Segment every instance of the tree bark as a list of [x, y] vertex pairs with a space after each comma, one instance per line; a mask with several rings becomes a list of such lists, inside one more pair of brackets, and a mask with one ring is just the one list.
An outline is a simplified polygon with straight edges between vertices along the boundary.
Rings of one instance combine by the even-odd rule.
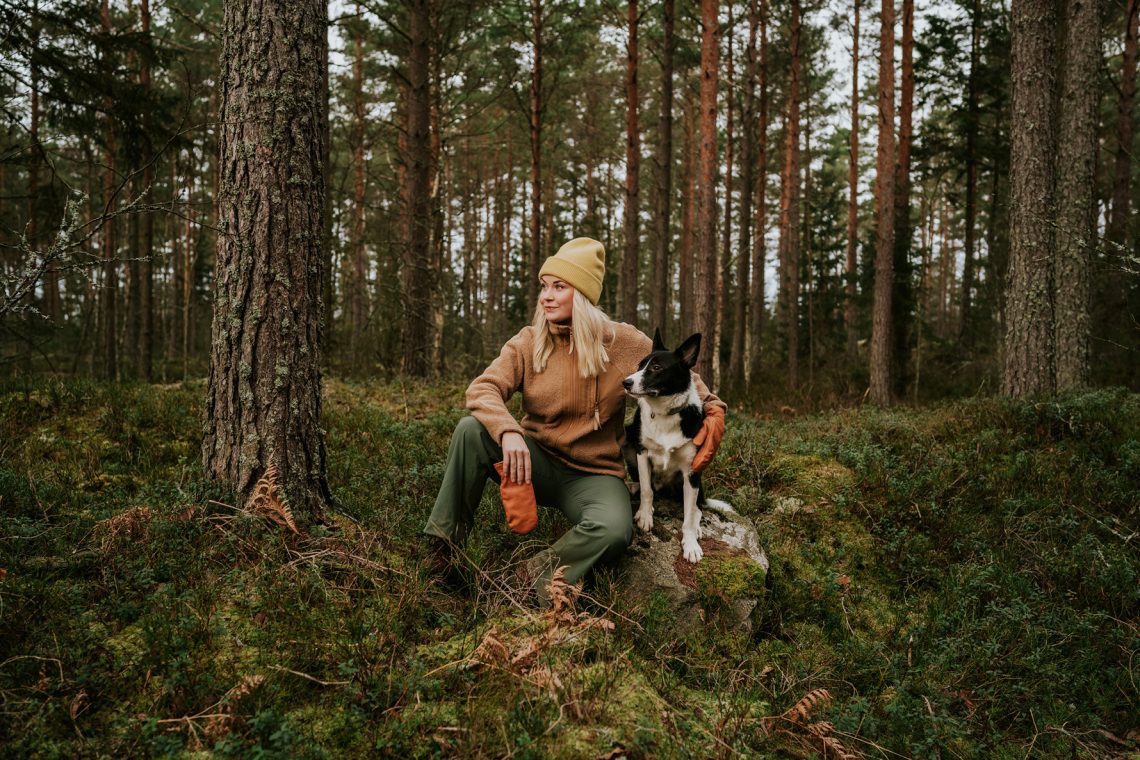
[[1057, 212], [1057, 250], [1055, 292], [1056, 387], [1058, 391], [1084, 387], [1088, 384], [1090, 323], [1089, 304], [1091, 255], [1095, 245], [1095, 175], [1097, 127], [1097, 109], [1099, 102], [1100, 21], [1097, 0], [1067, 0], [1066, 36], [1058, 145]]
[[[352, 82], [353, 104], [352, 140], [354, 177], [350, 245], [350, 265], [347, 279], [348, 343], [350, 364], [356, 368], [361, 360], [363, 335], [367, 318], [367, 303], [365, 221], [365, 169], [364, 164], [365, 108], [363, 90], [363, 31], [359, 19], [353, 30], [353, 78]], [[358, 2], [356, 7], [358, 18], [362, 11]]]
[[909, 360], [909, 336], [913, 310], [912, 271], [910, 257], [912, 230], [910, 214], [910, 156], [913, 134], [914, 69], [913, 64], [914, 36], [914, 0], [902, 0], [901, 87], [899, 101], [899, 133], [897, 151], [895, 198], [891, 314], [892, 327], [891, 378], [895, 397], [905, 397]]
[[694, 294], [692, 320], [693, 332], [701, 333], [703, 347], [699, 355], [696, 370], [712, 388], [716, 386], [713, 371], [713, 355], [718, 344], [715, 328], [715, 309], [717, 264], [716, 225], [716, 203], [717, 133], [716, 129], [719, 52], [718, 0], [702, 0], [701, 25], [702, 29], [700, 107], [700, 146], [697, 176], [697, 243], [692, 286]]
[[674, 0], [662, 0], [663, 30], [661, 112], [656, 160], [657, 176], [656, 206], [655, 210], [656, 234], [650, 305], [650, 326], [661, 330], [662, 335], [669, 335], [669, 316], [668, 305], [671, 234], [672, 182], [673, 78], [673, 60], [675, 44], [674, 31]]
[[[104, 103], [104, 168], [102, 188], [105, 219], [102, 223], [102, 255], [103, 263], [102, 306], [103, 372], [105, 379], [118, 380], [117, 329], [118, 272], [116, 234], [114, 213], [115, 209], [115, 181], [116, 137], [111, 112], [113, 105], [108, 97]], [[103, 32], [109, 37], [111, 33], [110, 17], [108, 0], [102, 0], [101, 15]], [[112, 63], [105, 59], [103, 64], [110, 70]]]
[[1053, 0], [1014, 0], [1011, 8], [1012, 64], [1010, 254], [1002, 393], [1015, 398], [1052, 395], [1055, 391], [1053, 289], [1055, 238], [1051, 222], [1055, 217], [1056, 86], [1055, 60], [1057, 13]]
[[695, 230], [697, 199], [696, 167], [699, 148], [699, 136], [696, 112], [698, 108], [691, 89], [686, 95], [684, 106], [684, 130], [685, 142], [681, 173], [684, 180], [684, 188], [681, 194], [682, 212], [679, 272], [680, 290], [679, 294], [681, 323], [676, 338], [680, 341], [693, 331], [693, 310], [694, 294], [693, 271], [697, 235]]
[[1138, 32], [1140, 28], [1140, 0], [1127, 0], [1127, 15], [1115, 128], [1116, 151], [1114, 164], [1111, 205], [1106, 234], [1108, 241], [1119, 246], [1125, 244], [1130, 205], [1131, 156], [1134, 139], [1134, 118], [1138, 49]]
[[762, 335], [765, 311], [767, 210], [768, 122], [768, 52], [767, 29], [769, 14], [768, 0], [759, 0], [759, 119], [756, 129], [756, 165], [758, 169], [756, 183], [756, 209], [752, 253], [752, 273], [750, 297], [748, 377], [753, 380], [759, 376], [762, 364]]
[[620, 290], [621, 294], [621, 320], [632, 325], [637, 325], [638, 291], [638, 261], [640, 245], [639, 208], [640, 154], [640, 139], [638, 121], [638, 27], [639, 20], [637, 0], [628, 0], [628, 32], [626, 82], [626, 164], [624, 222], [624, 253], [622, 261]]
[[794, 391], [798, 385], [798, 361], [799, 349], [798, 330], [799, 308], [800, 218], [800, 188], [801, 174], [799, 149], [800, 125], [801, 33], [801, 10], [799, 0], [790, 0], [790, 67], [785, 124], [785, 152], [781, 186], [779, 257], [780, 294], [778, 301], [778, 321], [783, 331], [787, 352], [787, 381], [789, 390]]
[[849, 185], [847, 219], [847, 234], [845, 268], [845, 307], [846, 351], [848, 358], [853, 360], [857, 353], [856, 303], [857, 291], [857, 276], [858, 199], [857, 194], [859, 138], [859, 68], [860, 0], [854, 0], [852, 46], [852, 88], [850, 112], [850, 127], [848, 169], [848, 181]]
[[735, 135], [735, 111], [736, 107], [733, 32], [735, 25], [732, 2], [727, 7], [728, 33], [726, 47], [726, 69], [724, 82], [726, 115], [723, 237], [720, 262], [716, 272], [713, 289], [713, 334], [717, 336], [716, 344], [710, 345], [713, 375], [719, 379], [723, 376], [721, 357], [721, 339], [724, 334], [724, 314], [729, 305], [728, 290], [731, 274], [732, 206]]
[[433, 221], [431, 192], [432, 160], [430, 115], [431, 101], [429, 74], [429, 40], [430, 18], [428, 0], [413, 0], [407, 4], [409, 41], [407, 70], [408, 76], [406, 123], [408, 147], [404, 160], [407, 170], [407, 237], [402, 264], [402, 294], [404, 317], [402, 333], [403, 353], [402, 369], [405, 373], [417, 377], [427, 377], [434, 372], [434, 352], [436, 336], [435, 295], [438, 272], [435, 266], [432, 243]]
[[878, 140], [876, 190], [877, 214], [877, 227], [872, 336], [870, 359], [870, 401], [882, 406], [890, 405], [892, 398], [891, 371], [891, 348], [894, 227], [894, 201], [896, 164], [894, 126], [894, 0], [881, 0], [880, 58], [878, 94]]
[[284, 3], [279, 0], [252, 0], [225, 4], [222, 61], [220, 225], [225, 231], [218, 243], [210, 375], [204, 416], [203, 465], [209, 476], [229, 481], [244, 499], [271, 465], [276, 471], [278, 492], [297, 516], [317, 516], [329, 498], [321, 423], [320, 320], [325, 199], [323, 148], [328, 138], [322, 83], [326, 44], [327, 4], [322, 0]]
[[744, 379], [746, 340], [749, 322], [749, 303], [751, 295], [752, 230], [754, 223], [752, 216], [752, 204], [755, 180], [754, 171], [754, 146], [757, 139], [755, 106], [757, 70], [757, 36], [760, 20], [758, 0], [750, 0], [748, 15], [749, 27], [742, 122], [741, 191], [740, 216], [740, 238], [737, 258], [736, 283], [732, 340], [727, 384], [737, 392], [745, 387]]
[[[141, 223], [141, 255], [139, 285], [139, 303], [142, 319], [138, 350], [141, 377], [148, 382], [153, 381], [154, 315], [153, 283], [154, 279], [154, 214], [148, 210], [143, 212]], [[148, 50], [142, 58], [140, 72], [140, 83], [148, 100], [152, 89], [151, 60], [151, 50], [153, 46], [149, 0], [140, 0], [140, 17], [142, 34]], [[155, 158], [149, 131], [144, 139], [143, 169], [142, 182], [144, 190], [143, 200], [149, 205], [153, 203], [153, 186], [155, 178], [154, 164]]]

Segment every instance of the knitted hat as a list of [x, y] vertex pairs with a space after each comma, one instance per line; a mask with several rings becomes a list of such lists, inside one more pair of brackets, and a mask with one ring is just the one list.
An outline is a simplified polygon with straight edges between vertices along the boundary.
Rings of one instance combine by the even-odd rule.
[[540, 269], [539, 276], [550, 275], [560, 278], [582, 293], [592, 303], [596, 305], [600, 296], [605, 269], [605, 253], [602, 244], [596, 240], [585, 237], [578, 237], [564, 244], [554, 256], [548, 258]]

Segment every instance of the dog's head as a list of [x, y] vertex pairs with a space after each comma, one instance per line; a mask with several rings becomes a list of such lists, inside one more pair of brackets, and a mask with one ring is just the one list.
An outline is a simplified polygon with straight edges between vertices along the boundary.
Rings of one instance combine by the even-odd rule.
[[695, 364], [700, 350], [701, 334], [697, 333], [689, 337], [675, 350], [671, 351], [666, 348], [657, 329], [654, 334], [653, 349], [641, 362], [637, 372], [624, 379], [623, 386], [627, 394], [634, 397], [648, 396], [652, 397], [676, 395], [684, 392], [689, 388], [691, 381], [690, 371]]

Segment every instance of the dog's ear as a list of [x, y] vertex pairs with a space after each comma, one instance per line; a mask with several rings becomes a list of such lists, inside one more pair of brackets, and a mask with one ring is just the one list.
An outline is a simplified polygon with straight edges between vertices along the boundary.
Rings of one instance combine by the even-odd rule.
[[696, 333], [685, 340], [675, 352], [685, 366], [689, 368], [695, 366], [700, 349], [701, 339], [701, 333]]
[[667, 350], [661, 336], [659, 327], [657, 327], [654, 334], [652, 347], [654, 351]]

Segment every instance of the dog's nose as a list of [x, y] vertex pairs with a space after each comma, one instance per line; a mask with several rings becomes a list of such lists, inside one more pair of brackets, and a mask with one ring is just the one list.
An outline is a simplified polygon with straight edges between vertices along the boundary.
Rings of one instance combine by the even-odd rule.
[[629, 390], [633, 387], [633, 382], [632, 378], [626, 378], [623, 382], [623, 386], [625, 390]]

